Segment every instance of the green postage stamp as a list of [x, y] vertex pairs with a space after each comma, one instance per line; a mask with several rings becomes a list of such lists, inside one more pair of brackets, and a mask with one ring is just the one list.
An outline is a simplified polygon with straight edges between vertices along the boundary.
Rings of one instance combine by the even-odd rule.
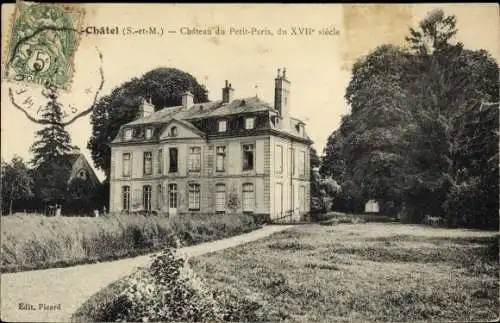
[[69, 88], [73, 71], [73, 56], [77, 46], [79, 38], [78, 30], [84, 11], [66, 6], [20, 2], [17, 6], [13, 21], [6, 67], [6, 78], [13, 81], [36, 84], [44, 84], [49, 83], [64, 90]]

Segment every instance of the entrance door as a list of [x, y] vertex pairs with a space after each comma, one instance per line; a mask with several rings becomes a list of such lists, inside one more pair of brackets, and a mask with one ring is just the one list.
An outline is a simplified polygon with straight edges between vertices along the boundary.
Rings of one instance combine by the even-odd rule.
[[177, 212], [178, 193], [177, 188], [177, 184], [169, 184], [168, 187], [169, 192], [168, 199], [168, 206], [169, 206], [168, 210], [169, 216], [175, 216]]

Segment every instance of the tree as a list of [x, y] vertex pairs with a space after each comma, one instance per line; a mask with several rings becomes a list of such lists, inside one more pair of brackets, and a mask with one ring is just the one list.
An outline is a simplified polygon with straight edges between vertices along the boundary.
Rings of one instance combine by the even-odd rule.
[[35, 196], [46, 205], [51, 203], [60, 204], [64, 203], [68, 197], [68, 181], [71, 171], [71, 164], [60, 162], [53, 162], [55, 163], [43, 164], [35, 170]]
[[311, 209], [315, 209], [318, 204], [318, 199], [320, 196], [320, 181], [321, 179], [319, 173], [316, 172], [316, 168], [320, 166], [321, 162], [316, 150], [312, 146], [310, 149], [310, 193]]
[[94, 209], [102, 207], [102, 204], [98, 204], [100, 199], [96, 193], [103, 193], [99, 191], [99, 187], [96, 188], [89, 180], [83, 179], [78, 177], [71, 180], [68, 186], [65, 207], [65, 209], [71, 212], [79, 214], [85, 213], [89, 213]]
[[[481, 105], [483, 101], [498, 101], [498, 65], [485, 50], [474, 51], [468, 50], [460, 43], [452, 44], [453, 36], [457, 33], [455, 16], [445, 16], [442, 10], [436, 10], [420, 23], [418, 30], [410, 30], [411, 35], [407, 39], [413, 51], [414, 62], [413, 66], [420, 72], [413, 85], [414, 101], [414, 115], [419, 134], [418, 139], [409, 151], [420, 170], [416, 177], [420, 180], [415, 182], [413, 192], [418, 192], [412, 200], [436, 201], [436, 203], [424, 203], [419, 208], [427, 207], [429, 212], [438, 213], [444, 211], [449, 224], [456, 223], [466, 210], [451, 212], [451, 205], [457, 202], [456, 198], [451, 198], [451, 194], [456, 197], [456, 193], [470, 179], [474, 184], [482, 181], [469, 176], [471, 171], [464, 161], [469, 158], [460, 153], [473, 136], [472, 132], [466, 133], [467, 120]], [[476, 184], [466, 185], [468, 189]]]
[[384, 45], [377, 48], [365, 57], [358, 59], [354, 65], [351, 80], [347, 88], [345, 97], [352, 109], [351, 115], [343, 117], [340, 129], [330, 136], [326, 151], [326, 162], [325, 171], [343, 176], [342, 183], [346, 183], [345, 198], [351, 209], [362, 201], [372, 198], [400, 203], [402, 193], [408, 185], [408, 177], [413, 171], [409, 162], [405, 157], [414, 132], [413, 122], [410, 107], [412, 95], [408, 88], [415, 77], [411, 73], [411, 56], [402, 49], [392, 45]]
[[32, 190], [33, 181], [22, 158], [18, 156], [14, 156], [10, 164], [6, 163], [2, 160], [1, 191], [2, 200], [8, 199], [9, 203], [9, 214], [12, 214], [13, 206], [14, 201], [31, 197], [33, 195]]
[[315, 149], [311, 147], [310, 152], [310, 167], [311, 171], [310, 178], [311, 185], [310, 192], [310, 201], [312, 213], [323, 213], [331, 210], [332, 201], [336, 195], [340, 192], [340, 187], [334, 179], [329, 176], [323, 179], [317, 168], [321, 165], [321, 161]]
[[60, 156], [67, 154], [71, 149], [70, 141], [71, 141], [69, 134], [61, 123], [62, 119], [62, 114], [61, 105], [58, 101], [58, 93], [55, 87], [47, 85], [45, 90], [41, 92], [48, 100], [48, 101], [42, 112], [42, 118], [50, 123], [42, 129], [36, 132], [37, 138], [31, 147], [33, 158], [31, 162], [35, 169], [44, 164], [48, 164], [58, 162]]
[[338, 129], [329, 136], [327, 142], [326, 146], [324, 150], [324, 158], [321, 164], [320, 173], [323, 177], [327, 176], [331, 176], [338, 181], [342, 183], [345, 173], [345, 163], [343, 153], [343, 138], [341, 133]]
[[33, 172], [35, 197], [45, 203], [58, 202], [60, 203], [66, 199], [67, 183], [71, 168], [66, 162], [64, 158], [72, 149], [70, 136], [62, 123], [62, 106], [58, 100], [59, 95], [57, 88], [49, 84], [47, 84], [42, 92], [43, 96], [48, 99], [48, 101], [42, 112], [42, 118], [49, 122], [44, 128], [36, 132], [37, 138], [31, 147], [33, 158], [31, 162], [34, 167]]
[[462, 222], [470, 226], [475, 221], [482, 219], [487, 222], [486, 227], [498, 222], [498, 175], [498, 104], [493, 108], [484, 108], [484, 101], [498, 102], [498, 65], [496, 61], [484, 50], [473, 51], [465, 49], [462, 43], [453, 43], [456, 32], [456, 17], [446, 16], [441, 9], [432, 12], [415, 28], [411, 28], [407, 39], [409, 50], [390, 45], [383, 45], [355, 62], [351, 80], [346, 90], [346, 99], [351, 107], [351, 114], [343, 117], [340, 128], [330, 136], [325, 151], [325, 160], [321, 170], [326, 174], [342, 174], [342, 193], [359, 201], [374, 198], [387, 202], [407, 211], [411, 219], [417, 220], [425, 214], [446, 215], [449, 224]]
[[182, 93], [189, 90], [194, 96], [194, 103], [208, 101], [206, 89], [198, 83], [192, 75], [174, 68], [157, 68], [145, 74], [139, 78], [134, 78], [117, 87], [108, 95], [101, 98], [95, 105], [91, 115], [92, 135], [87, 146], [91, 152], [92, 158], [96, 167], [104, 171], [108, 179], [109, 177], [111, 157], [109, 144], [116, 136], [121, 126], [134, 120], [137, 115], [142, 98], [150, 99], [156, 110], [181, 104]]

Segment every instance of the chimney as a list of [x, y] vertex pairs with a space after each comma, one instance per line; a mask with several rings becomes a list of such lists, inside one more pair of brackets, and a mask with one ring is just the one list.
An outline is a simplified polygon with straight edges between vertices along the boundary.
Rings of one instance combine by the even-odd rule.
[[224, 103], [228, 103], [232, 101], [234, 96], [234, 90], [228, 80], [225, 81], [225, 86], [222, 90], [222, 102]]
[[186, 107], [188, 107], [192, 106], [194, 102], [193, 99], [193, 94], [192, 94], [188, 91], [187, 91], [182, 94], [182, 105]]
[[141, 106], [140, 104], [138, 116], [139, 118], [143, 118], [148, 116], [154, 113], [154, 106], [151, 101], [151, 98], [148, 102], [147, 100], [143, 98], [142, 101]]
[[290, 83], [286, 77], [286, 68], [283, 68], [283, 72], [281, 75], [281, 69], [278, 69], [277, 77], [275, 79], [275, 98], [274, 105], [275, 109], [279, 112], [280, 116], [284, 117], [289, 115], [289, 107], [290, 87]]

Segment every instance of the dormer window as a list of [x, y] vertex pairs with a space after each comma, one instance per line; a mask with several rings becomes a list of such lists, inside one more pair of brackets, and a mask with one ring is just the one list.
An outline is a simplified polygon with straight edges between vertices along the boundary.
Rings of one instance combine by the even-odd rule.
[[255, 118], [251, 117], [245, 119], [245, 129], [252, 129], [254, 128]]
[[177, 127], [173, 126], [172, 128], [171, 126], [170, 132], [170, 136], [174, 137], [177, 136], [178, 132], [177, 131]]
[[132, 134], [133, 130], [131, 129], [126, 129], [125, 131], [124, 140], [127, 141], [131, 140], [132, 138]]
[[146, 129], [146, 134], [145, 132], [146, 138], [147, 139], [151, 139], [153, 132], [153, 128], [149, 127], [147, 128]]
[[219, 120], [218, 125], [218, 132], [226, 132], [227, 128], [227, 121], [225, 120]]

